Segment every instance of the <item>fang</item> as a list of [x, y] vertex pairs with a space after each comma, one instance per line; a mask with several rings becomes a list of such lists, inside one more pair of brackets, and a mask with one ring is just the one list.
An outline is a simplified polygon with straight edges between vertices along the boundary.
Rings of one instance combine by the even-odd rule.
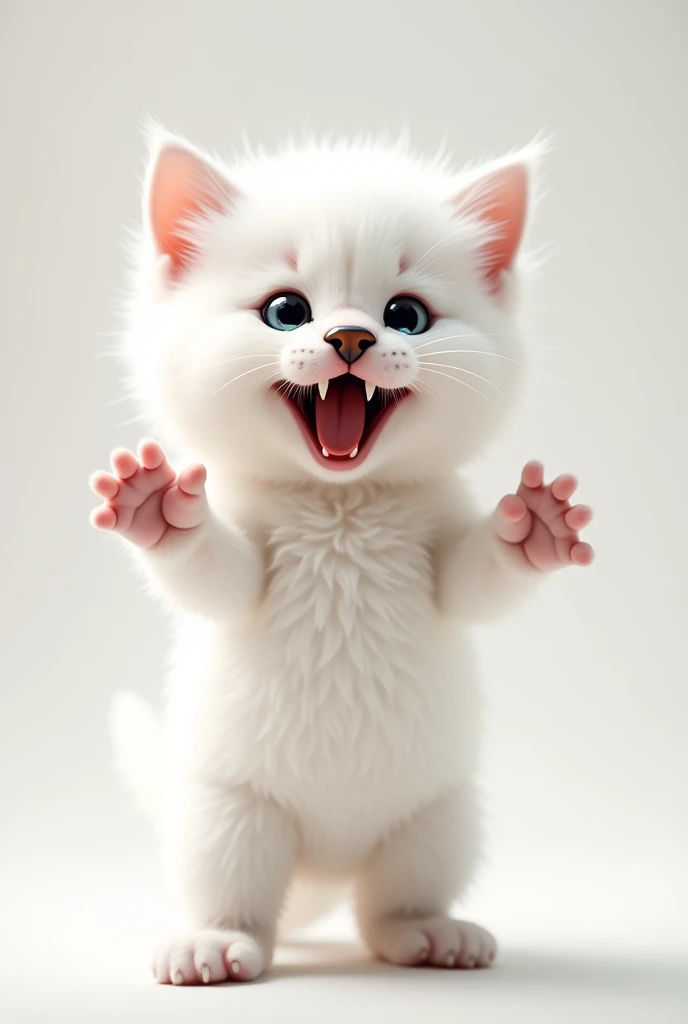
[[318, 388], [320, 396], [323, 401], [325, 400], [329, 384], [329, 380], [326, 379], [318, 382]]
[[325, 447], [322, 447], [322, 453], [324, 457], [329, 458], [330, 453], [329, 453]]
[[366, 398], [368, 402], [371, 400], [374, 394], [377, 386], [367, 381], [365, 383]]
[[358, 447], [355, 447], [350, 453], [349, 457], [352, 458], [356, 457], [358, 453]]

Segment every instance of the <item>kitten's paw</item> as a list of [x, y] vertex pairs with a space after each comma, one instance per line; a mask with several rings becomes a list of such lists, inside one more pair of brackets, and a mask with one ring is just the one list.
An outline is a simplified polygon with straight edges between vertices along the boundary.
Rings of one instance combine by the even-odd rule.
[[152, 963], [152, 972], [157, 983], [180, 985], [209, 984], [231, 981], [245, 982], [255, 980], [265, 969], [269, 961], [269, 951], [257, 938], [244, 931], [206, 929], [162, 942], [155, 951]]
[[140, 443], [137, 456], [127, 449], [116, 449], [111, 456], [112, 473], [98, 472], [91, 477], [91, 488], [105, 503], [91, 513], [91, 522], [96, 528], [117, 531], [133, 544], [145, 549], [152, 548], [171, 532], [187, 531], [201, 524], [206, 511], [205, 489], [206, 469], [200, 464], [189, 465], [177, 475], [169, 463], [161, 446], [153, 440], [145, 440]]
[[481, 927], [472, 923], [443, 916], [424, 918], [385, 918], [366, 930], [366, 937], [373, 953], [391, 963], [403, 966], [418, 966], [427, 964], [435, 967], [467, 969], [490, 966], [496, 955], [497, 948], [495, 940], [491, 934]]
[[544, 470], [541, 463], [534, 461], [524, 467], [518, 491], [502, 498], [495, 513], [495, 527], [498, 537], [509, 545], [519, 546], [527, 562], [539, 571], [550, 571], [571, 564], [587, 567], [594, 559], [592, 546], [579, 540], [578, 531], [588, 526], [592, 519], [592, 510], [586, 505], [571, 506], [569, 501], [577, 487], [577, 479], [569, 474], [560, 475], [550, 485], [544, 486]]

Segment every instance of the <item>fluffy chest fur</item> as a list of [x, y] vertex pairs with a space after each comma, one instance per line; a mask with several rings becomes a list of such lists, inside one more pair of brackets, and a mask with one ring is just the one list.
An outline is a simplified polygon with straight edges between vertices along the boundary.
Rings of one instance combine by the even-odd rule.
[[384, 491], [363, 487], [286, 491], [243, 511], [254, 532], [259, 519], [265, 547], [265, 587], [258, 613], [239, 627], [207, 626], [201, 642], [194, 625], [181, 646], [204, 650], [203, 687], [189, 692], [188, 671], [183, 666], [178, 678], [184, 690], [180, 720], [188, 734], [189, 714], [195, 721], [193, 755], [197, 768], [252, 787], [297, 812], [307, 853], [317, 862], [359, 856], [384, 824], [389, 826], [467, 771], [472, 761], [472, 683], [467, 646], [440, 619], [435, 609], [432, 548], [437, 516], [436, 495], [408, 488]]
[[382, 491], [361, 487], [288, 495], [273, 505], [266, 529], [266, 596], [260, 619], [260, 631], [278, 640], [283, 668], [304, 685], [311, 685], [314, 679], [345, 694], [362, 678], [380, 698], [393, 688], [395, 678], [409, 670], [420, 639], [426, 635], [434, 614], [431, 557], [433, 517], [427, 500], [407, 489]]

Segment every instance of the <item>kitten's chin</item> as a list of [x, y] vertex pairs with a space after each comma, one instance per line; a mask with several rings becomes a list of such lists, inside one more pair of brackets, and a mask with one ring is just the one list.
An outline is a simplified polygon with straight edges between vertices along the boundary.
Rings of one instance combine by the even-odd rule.
[[412, 399], [409, 389], [400, 389], [393, 392], [377, 388], [370, 394], [364, 381], [350, 374], [346, 374], [329, 381], [324, 396], [317, 386], [299, 388], [294, 392], [286, 381], [279, 382], [271, 388], [278, 401], [283, 401], [296, 423], [311, 457], [327, 473], [352, 473], [364, 463], [388, 421], [395, 415], [400, 405]]

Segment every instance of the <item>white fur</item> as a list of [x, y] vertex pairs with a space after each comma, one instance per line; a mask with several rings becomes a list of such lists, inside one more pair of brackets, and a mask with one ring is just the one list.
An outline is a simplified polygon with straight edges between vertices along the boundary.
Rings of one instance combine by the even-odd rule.
[[[199, 459], [208, 469], [209, 516], [205, 524], [170, 545], [135, 554], [155, 589], [181, 612], [172, 655], [160, 799], [169, 879], [195, 929], [242, 929], [259, 943], [246, 976], [254, 976], [269, 958], [277, 919], [290, 879], [354, 880], [360, 929], [375, 950], [394, 959], [400, 940], [384, 930], [393, 914], [442, 915], [462, 892], [480, 855], [474, 778], [478, 732], [475, 666], [467, 626], [504, 610], [528, 590], [534, 578], [476, 514], [456, 470], [491, 441], [518, 391], [523, 352], [514, 321], [515, 273], [505, 274], [497, 296], [483, 286], [480, 257], [487, 230], [474, 216], [458, 215], [449, 200], [482, 171], [457, 176], [442, 162], [424, 162], [402, 146], [363, 144], [312, 146], [216, 167], [240, 197], [227, 215], [213, 214], [194, 227], [198, 258], [182, 281], [173, 283], [149, 233], [143, 238], [127, 352], [134, 389], [157, 432], [186, 460]], [[345, 309], [379, 332], [369, 371], [380, 386], [419, 388], [390, 418], [365, 463], [335, 475], [313, 459], [289, 413], [267, 390], [277, 378], [308, 385], [326, 376], [337, 355], [321, 341], [325, 330], [341, 322]], [[315, 321], [286, 335], [269, 329], [254, 310], [263, 297], [282, 288], [296, 288], [311, 300]], [[422, 296], [440, 315], [430, 332], [414, 337], [399, 335], [381, 325], [384, 303], [399, 292]], [[156, 972], [184, 980], [194, 945], [164, 950]], [[488, 941], [459, 922], [460, 939], [446, 938], [448, 964], [462, 935], [467, 945]], [[404, 348], [402, 370], [383, 367], [383, 354]], [[212, 956], [218, 932], [201, 932]], [[437, 371], [421, 365], [435, 350]], [[530, 164], [533, 152], [511, 158]]]

